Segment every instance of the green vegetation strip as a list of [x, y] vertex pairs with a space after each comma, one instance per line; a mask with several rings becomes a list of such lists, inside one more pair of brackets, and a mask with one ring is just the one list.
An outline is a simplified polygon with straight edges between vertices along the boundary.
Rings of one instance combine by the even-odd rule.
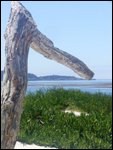
[[[38, 91], [34, 94], [30, 92], [26, 97], [24, 101], [24, 110], [22, 116], [19, 135], [18, 136], [18, 140], [22, 142], [29, 143], [34, 143], [40, 145], [49, 146], [64, 149], [111, 149], [112, 147], [112, 97], [104, 94], [98, 93], [94, 94], [86, 93], [80, 91], [59, 89], [53, 90], [55, 89], [44, 92], [42, 90]], [[87, 117], [84, 113], [80, 116], [76, 116], [72, 113], [63, 113], [67, 109], [88, 113]]]

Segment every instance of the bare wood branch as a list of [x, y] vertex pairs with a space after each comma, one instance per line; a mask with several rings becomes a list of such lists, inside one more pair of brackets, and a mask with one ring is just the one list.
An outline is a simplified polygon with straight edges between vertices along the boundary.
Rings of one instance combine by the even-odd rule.
[[70, 68], [71, 69], [80, 76], [86, 79], [90, 79], [92, 78], [94, 74], [82, 61], [68, 53], [63, 51], [58, 48], [54, 47], [54, 45], [52, 41], [50, 40], [37, 29], [35, 32], [35, 34], [33, 38], [33, 41], [30, 46], [36, 51], [40, 53], [44, 56], [50, 59], [52, 59]]

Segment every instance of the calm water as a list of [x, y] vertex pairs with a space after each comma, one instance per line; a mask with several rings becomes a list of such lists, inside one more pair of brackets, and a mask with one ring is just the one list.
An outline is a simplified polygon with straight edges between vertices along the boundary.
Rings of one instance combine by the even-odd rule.
[[72, 89], [79, 89], [79, 90], [88, 92], [93, 93], [100, 92], [105, 93], [111, 95], [112, 95], [112, 80], [108, 79], [110, 80], [78, 80], [66, 81], [68, 80], [62, 81], [29, 81], [28, 84], [27, 93], [30, 92], [34, 92], [40, 89], [44, 90], [54, 88]]

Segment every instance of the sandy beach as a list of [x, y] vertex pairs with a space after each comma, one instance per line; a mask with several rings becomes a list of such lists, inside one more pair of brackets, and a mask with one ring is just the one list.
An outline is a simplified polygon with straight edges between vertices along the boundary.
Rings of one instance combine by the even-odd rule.
[[22, 143], [17, 141], [14, 149], [56, 149], [58, 148], [50, 147], [41, 146], [33, 144], [29, 145], [31, 144]]

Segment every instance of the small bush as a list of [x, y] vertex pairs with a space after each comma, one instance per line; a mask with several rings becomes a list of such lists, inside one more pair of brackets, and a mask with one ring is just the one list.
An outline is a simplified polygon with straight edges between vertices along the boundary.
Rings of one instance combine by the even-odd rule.
[[[66, 149], [112, 149], [112, 133], [111, 129], [112, 125], [112, 115], [111, 111], [112, 105], [112, 97], [101, 93], [93, 94], [85, 93], [80, 91], [59, 89], [53, 90], [55, 89], [44, 92], [38, 91], [34, 94], [31, 93], [27, 95], [24, 101], [24, 110], [22, 115], [20, 127], [20, 131], [18, 136], [18, 140], [28, 143], [33, 143], [41, 145], [49, 146], [53, 146], [57, 148]], [[62, 112], [66, 109], [79, 110], [79, 111], [88, 113], [89, 115], [82, 114], [81, 116], [77, 117], [72, 113], [70, 114]]]

